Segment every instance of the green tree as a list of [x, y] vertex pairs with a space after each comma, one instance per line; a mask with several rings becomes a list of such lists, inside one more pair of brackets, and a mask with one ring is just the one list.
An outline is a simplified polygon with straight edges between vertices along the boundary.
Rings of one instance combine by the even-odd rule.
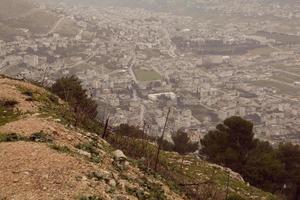
[[281, 183], [286, 186], [284, 189], [285, 194], [288, 196], [288, 199], [295, 200], [299, 200], [300, 198], [300, 146], [298, 145], [294, 145], [290, 143], [286, 143], [288, 144], [283, 144], [279, 145], [277, 152], [278, 157], [280, 161], [284, 164], [285, 170], [285, 177], [283, 182]]
[[[88, 123], [88, 121], [94, 120], [97, 116], [97, 103], [93, 100], [87, 97], [86, 92], [86, 90], [82, 88], [81, 83], [81, 81], [75, 76], [66, 76], [68, 77], [63, 77], [59, 79], [52, 85], [51, 90], [51, 91], [65, 101], [68, 102], [71, 107], [72, 107], [75, 114], [75, 126], [79, 125], [81, 123]], [[89, 123], [90, 127], [91, 123]]]
[[117, 127], [116, 132], [121, 135], [130, 137], [142, 139], [142, 138], [147, 139], [144, 137], [146, 137], [145, 133], [141, 130], [134, 126], [131, 126], [127, 124], [121, 124], [121, 125]]
[[209, 160], [221, 165], [228, 167], [241, 174], [247, 181], [256, 186], [272, 192], [280, 191], [282, 187], [282, 182], [285, 171], [283, 161], [280, 160], [274, 148], [267, 142], [263, 142], [257, 139], [254, 139], [253, 127], [253, 123], [236, 116], [234, 116], [227, 119], [221, 124], [217, 125], [215, 130], [209, 132], [201, 141], [202, 147], [201, 151], [207, 155]]
[[161, 140], [157, 139], [157, 141], [161, 147], [164, 151], [174, 151], [174, 144], [173, 143], [166, 140]]
[[245, 163], [250, 152], [255, 146], [253, 128], [253, 124], [250, 122], [240, 117], [234, 116], [224, 120], [223, 124], [216, 125], [216, 130], [210, 131], [201, 141], [202, 147], [202, 151], [208, 156], [210, 160], [219, 164], [224, 165], [233, 169], [234, 170], [239, 171]]
[[283, 187], [281, 181], [284, 175], [284, 166], [282, 162], [277, 158], [276, 152], [273, 148], [268, 142], [263, 142], [256, 139], [256, 147], [250, 151], [246, 162], [241, 171], [241, 173], [247, 181], [248, 181], [252, 184], [264, 189], [265, 190], [273, 192], [278, 191]]
[[194, 143], [190, 141], [190, 138], [189, 138], [187, 133], [181, 130], [179, 130], [174, 134], [172, 135], [172, 139], [174, 143], [174, 148], [173, 146], [174, 151], [180, 153], [178, 154], [182, 155], [181, 167], [183, 167], [184, 157], [187, 153], [194, 152], [198, 149], [198, 143]]
[[174, 134], [172, 135], [172, 139], [174, 143], [174, 151], [180, 153], [178, 154], [184, 155], [191, 152], [195, 152], [198, 148], [198, 143], [195, 143], [191, 142], [189, 137], [187, 133], [181, 130], [179, 130]]

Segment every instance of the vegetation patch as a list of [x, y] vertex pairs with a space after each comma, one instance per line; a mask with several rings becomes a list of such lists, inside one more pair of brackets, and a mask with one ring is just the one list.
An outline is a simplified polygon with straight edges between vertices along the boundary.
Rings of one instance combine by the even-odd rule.
[[8, 110], [7, 106], [1, 106], [0, 104], [0, 126], [5, 125], [7, 123], [17, 120], [18, 118], [21, 114], [18, 112], [14, 112], [13, 109], [9, 108]]
[[53, 139], [48, 135], [42, 132], [36, 132], [38, 133], [33, 133], [31, 136], [27, 137], [14, 133], [2, 134], [0, 134], [0, 142], [13, 142], [20, 141], [37, 142], [42, 142], [49, 143], [53, 142]]
[[300, 73], [300, 65], [288, 65], [290, 66], [282, 64], [280, 65], [281, 64], [277, 64], [272, 66], [272, 67], [276, 69], [291, 73], [295, 74], [293, 75], [298, 75], [299, 77]]
[[159, 80], [161, 79], [161, 75], [157, 72], [153, 70], [136, 69], [135, 68], [134, 73], [136, 77], [139, 81], [152, 81]]
[[26, 140], [26, 138], [15, 133], [12, 133], [8, 134], [0, 134], [0, 142], [11, 142], [22, 141]]
[[86, 143], [81, 143], [76, 145], [75, 147], [78, 149], [79, 149], [89, 152], [91, 154], [91, 158], [89, 159], [93, 162], [98, 163], [100, 162], [100, 156], [98, 151], [97, 148], [93, 142], [88, 142]]
[[19, 87], [19, 91], [24, 95], [27, 96], [27, 101], [34, 101], [40, 103], [39, 108], [40, 112], [42, 112], [42, 115], [49, 116], [60, 119], [62, 123], [67, 124], [72, 124], [74, 120], [74, 115], [67, 104], [63, 103], [62, 104], [59, 102], [59, 98], [51, 93], [46, 91], [43, 93], [38, 92], [27, 88]]
[[33, 93], [34, 94], [31, 90], [27, 89], [23, 91], [22, 94], [29, 97], [33, 97]]
[[55, 84], [54, 83], [50, 89], [51, 91], [69, 104], [69, 108], [68, 106], [58, 106], [59, 109], [52, 109], [53, 113], [63, 117], [61, 118], [63, 119], [67, 118], [67, 123], [72, 123], [75, 127], [79, 127], [90, 132], [101, 133], [103, 129], [102, 128], [102, 124], [96, 120], [97, 114], [98, 116], [97, 107], [98, 107], [97, 103], [86, 95], [87, 91], [81, 87], [81, 81], [77, 77], [73, 76], [65, 77], [57, 80]]
[[51, 147], [50, 148], [55, 150], [61, 153], [65, 153], [69, 154], [72, 153], [72, 152], [69, 147], [68, 147], [64, 145], [61, 145], [53, 144], [49, 146]]
[[[190, 155], [182, 156], [173, 152], [162, 151], [159, 157], [159, 161], [156, 173], [154, 169], [155, 159], [157, 150], [157, 146], [144, 140], [126, 136], [122, 136], [117, 134], [111, 134], [108, 138], [109, 143], [114, 147], [123, 151], [124, 153], [132, 158], [140, 160], [136, 165], [146, 174], [155, 176], [160, 175], [165, 183], [171, 188], [180, 193], [185, 193], [190, 199], [201, 199], [204, 195], [213, 199], [224, 199], [225, 195], [226, 187], [228, 180], [228, 173], [223, 170], [211, 167], [207, 162]], [[241, 181], [230, 177], [229, 182], [230, 191], [234, 195], [238, 193], [248, 195], [258, 196], [256, 199], [260, 199], [263, 197], [268, 197], [265, 199], [275, 199], [272, 195], [255, 188], [247, 185]], [[133, 188], [128, 189], [136, 195], [134, 196], [141, 195], [139, 191]]]
[[292, 96], [300, 96], [300, 87], [298, 86], [294, 86], [290, 85], [280, 82], [269, 80], [259, 80], [255, 82], [252, 84], [263, 87], [267, 87], [275, 89], [278, 93], [283, 94], [289, 95]]
[[300, 75], [294, 75], [284, 72], [278, 72], [274, 74], [271, 78], [275, 80], [291, 84], [293, 84], [298, 81], [300, 80]]
[[53, 141], [52, 137], [51, 136], [47, 134], [42, 131], [41, 132], [33, 133], [29, 138], [30, 141], [39, 142], [48, 143], [52, 143]]
[[143, 188], [133, 188], [127, 187], [126, 189], [128, 193], [136, 197], [140, 200], [166, 200], [167, 198], [163, 189], [161, 185], [157, 183], [151, 182], [145, 178], [144, 179], [143, 177], [142, 182], [140, 186]]
[[1, 106], [7, 109], [11, 109], [15, 107], [18, 103], [17, 101], [13, 100], [0, 100], [0, 106]]

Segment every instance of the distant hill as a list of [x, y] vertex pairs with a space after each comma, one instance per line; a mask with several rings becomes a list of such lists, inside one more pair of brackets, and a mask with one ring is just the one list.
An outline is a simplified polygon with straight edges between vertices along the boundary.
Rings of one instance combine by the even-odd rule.
[[35, 8], [35, 6], [32, 2], [25, 0], [0, 0], [0, 21], [3, 20], [5, 20], [9, 18], [15, 18], [21, 16], [25, 14], [31, 10]]
[[22, 30], [29, 30], [29, 33], [34, 34], [46, 34], [54, 32], [61, 34], [63, 36], [72, 36], [76, 35], [79, 31], [79, 27], [75, 24], [74, 20], [68, 19], [62, 19], [63, 17], [52, 11], [47, 9], [41, 8], [33, 1], [29, 0], [0, 0], [0, 40], [11, 41], [15, 39], [15, 36], [22, 36], [27, 34]]

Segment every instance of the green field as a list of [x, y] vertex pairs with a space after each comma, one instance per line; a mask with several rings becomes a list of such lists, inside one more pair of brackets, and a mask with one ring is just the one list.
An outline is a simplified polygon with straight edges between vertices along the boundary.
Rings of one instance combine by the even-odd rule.
[[300, 74], [299, 76], [290, 74], [283, 72], [279, 72], [275, 74], [271, 77], [272, 79], [284, 82], [291, 84], [292, 84], [297, 81], [300, 82]]
[[287, 95], [296, 96], [300, 96], [300, 87], [298, 86], [293, 86], [282, 83], [276, 82], [277, 81], [267, 80], [260, 80], [255, 82], [254, 81], [254, 85], [260, 86], [263, 87], [268, 87], [273, 88], [277, 90], [277, 93]]
[[277, 65], [273, 65], [275, 66], [271, 66], [276, 69], [281, 70], [288, 72], [293, 73], [300, 76], [300, 65], [296, 66], [298, 65], [291, 66]]
[[157, 72], [153, 70], [136, 69], [135, 71], [134, 69], [134, 73], [138, 81], [150, 81], [159, 80], [161, 79], [161, 75]]
[[204, 107], [200, 105], [195, 105], [197, 106], [189, 106], [190, 110], [191, 108], [192, 114], [196, 119], [200, 121], [204, 121], [206, 116], [211, 118], [213, 122], [218, 122], [219, 120], [218, 116], [215, 112]]
[[259, 48], [256, 48], [248, 51], [249, 54], [253, 55], [257, 55], [268, 56], [272, 53], [275, 52], [275, 49], [274, 49], [270, 47], [263, 47]]

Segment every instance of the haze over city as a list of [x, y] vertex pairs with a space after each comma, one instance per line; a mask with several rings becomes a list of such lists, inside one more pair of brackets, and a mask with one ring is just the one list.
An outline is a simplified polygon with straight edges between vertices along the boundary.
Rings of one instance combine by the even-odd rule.
[[[274, 148], [283, 143], [300, 144], [300, 0], [294, 0], [0, 0], [0, 73], [11, 78], [33, 82], [48, 88], [52, 86], [59, 78], [74, 76], [78, 77], [89, 98], [97, 103], [97, 120], [103, 124], [108, 123], [111, 130], [124, 124], [135, 127], [151, 137], [160, 137], [165, 132], [163, 139], [172, 143], [172, 135], [179, 130], [186, 132], [191, 141], [201, 144], [200, 140], [224, 120], [233, 116], [238, 116], [253, 123], [254, 138], [269, 142]], [[166, 117], [169, 110], [168, 121]]]
[[[83, 1], [68, 0], [56, 2], [52, 1], [42, 1], [46, 4], [33, 5], [23, 4], [32, 7], [29, 11], [20, 9], [12, 18], [13, 6], [11, 12], [2, 5], [1, 30], [1, 73], [38, 80], [44, 75], [47, 83], [52, 84], [58, 76], [75, 74], [82, 80], [90, 95], [101, 104], [98, 108], [113, 116], [113, 125], [127, 123], [142, 127], [144, 121], [151, 125], [151, 134], [159, 134], [163, 125], [165, 112], [170, 105], [174, 107], [172, 117], [173, 129], [185, 128], [193, 132], [196, 139], [223, 119], [232, 115], [239, 115], [254, 122], [257, 136], [275, 142], [286, 140], [298, 143], [300, 126], [299, 113], [300, 78], [299, 59], [299, 3], [295, 1], [204, 1]], [[16, 35], [18, 40], [11, 40]]]

